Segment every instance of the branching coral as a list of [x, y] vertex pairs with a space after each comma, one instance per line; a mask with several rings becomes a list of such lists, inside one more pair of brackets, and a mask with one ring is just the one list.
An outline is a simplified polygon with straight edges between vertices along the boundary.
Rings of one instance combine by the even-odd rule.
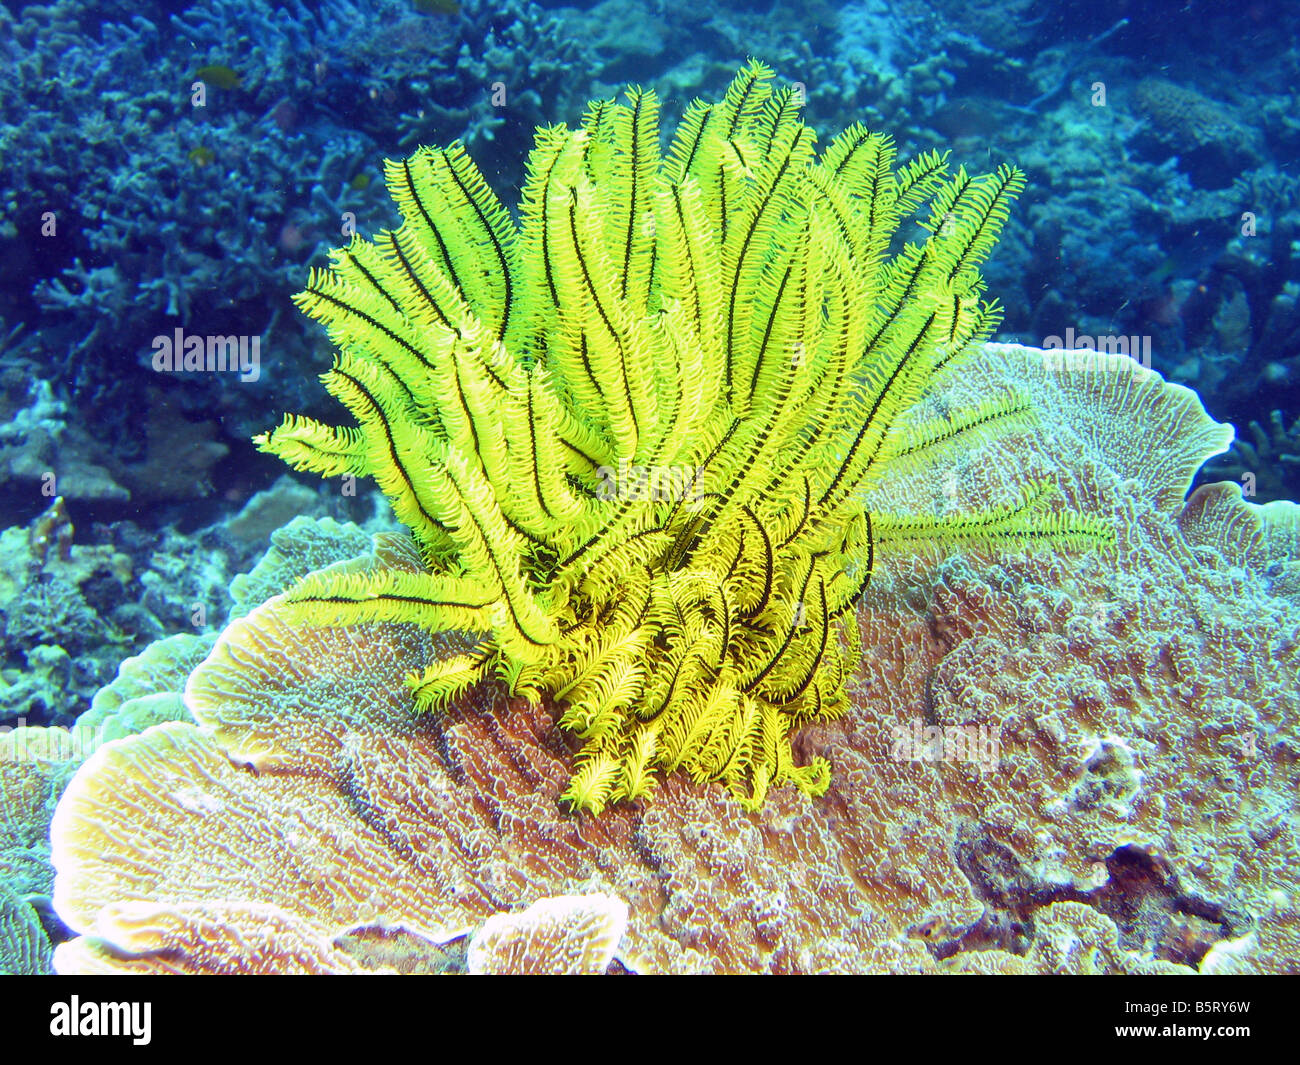
[[[324, 383], [358, 420], [343, 430], [294, 415], [257, 442], [302, 470], [376, 477], [419, 549], [384, 569], [314, 575], [290, 593], [299, 617], [345, 625], [382, 619], [477, 634], [475, 646], [410, 678], [417, 707], [439, 708], [488, 677], [535, 702], [545, 693], [568, 705], [559, 723], [586, 741], [566, 798], [590, 811], [649, 792], [655, 768], [726, 783], [751, 808], [785, 782], [820, 795], [831, 777], [824, 759], [797, 765], [790, 738], [804, 723], [841, 715], [857, 652], [855, 625], [843, 623], [872, 576], [878, 553], [907, 543], [1099, 544], [1110, 532], [1098, 519], [1044, 512], [1052, 493], [1045, 478], [992, 506], [938, 516], [909, 507], [871, 512], [862, 495], [890, 469], [917, 467], [1033, 421], [1032, 402], [1010, 389], [902, 428], [902, 417], [987, 335], [997, 317], [978, 272], [1024, 180], [1012, 167], [974, 178], [932, 152], [895, 171], [890, 139], [853, 125], [818, 155], [792, 90], [772, 91], [769, 69], [751, 62], [719, 102], [692, 105], [661, 159], [655, 95], [632, 88], [625, 103], [593, 101], [581, 130], [539, 130], [517, 227], [459, 145], [388, 164], [387, 181], [406, 219], [402, 228], [337, 252], [332, 270], [313, 273], [299, 305], [326, 325], [340, 352]], [[899, 227], [918, 214], [928, 238], [892, 249]]]
[[1248, 425], [1249, 439], [1239, 438], [1228, 453], [1207, 464], [1203, 477], [1207, 480], [1230, 480], [1241, 484], [1245, 492], [1264, 501], [1289, 498], [1288, 486], [1300, 472], [1300, 418], [1295, 419], [1288, 428], [1281, 410], [1273, 410], [1266, 426], [1253, 419]]

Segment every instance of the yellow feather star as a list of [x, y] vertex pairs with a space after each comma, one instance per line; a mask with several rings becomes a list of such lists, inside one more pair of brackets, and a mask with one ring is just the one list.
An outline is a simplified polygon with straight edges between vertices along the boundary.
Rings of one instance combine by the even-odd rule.
[[[870, 580], [878, 549], [903, 541], [1103, 543], [1110, 533], [1095, 518], [1040, 515], [1049, 486], [1032, 486], [1018, 505], [942, 518], [867, 513], [861, 500], [885, 469], [927, 460], [1033, 419], [1026, 399], [1007, 395], [932, 423], [899, 428], [906, 411], [994, 327], [979, 271], [1024, 180], [1013, 167], [975, 178], [931, 152], [896, 170], [891, 140], [853, 125], [818, 155], [790, 91], [773, 91], [770, 69], [751, 61], [717, 103], [694, 102], [662, 157], [655, 95], [631, 88], [625, 102], [593, 102], [580, 129], [539, 129], [516, 223], [459, 144], [386, 164], [386, 180], [405, 220], [398, 230], [354, 241], [296, 297], [304, 311], [324, 324], [340, 353], [322, 380], [358, 422], [341, 430], [295, 415], [256, 442], [302, 471], [374, 476], [418, 545], [423, 567], [311, 575], [290, 594], [304, 617], [335, 624], [401, 621], [477, 635], [477, 646], [410, 679], [417, 708], [435, 710], [480, 681], [497, 676], [515, 692], [566, 704], [559, 723], [586, 741], [566, 799], [587, 811], [648, 794], [656, 768], [725, 783], [748, 808], [787, 782], [819, 795], [831, 779], [825, 759], [797, 766], [790, 735], [805, 723], [843, 713], [857, 649], [852, 610]], [[928, 238], [890, 253], [901, 224], [923, 210]]]

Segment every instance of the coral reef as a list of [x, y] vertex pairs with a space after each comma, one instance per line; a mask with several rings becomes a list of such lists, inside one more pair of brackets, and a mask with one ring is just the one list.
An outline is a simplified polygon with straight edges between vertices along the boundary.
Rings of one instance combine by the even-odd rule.
[[[0, 183], [0, 488], [9, 507], [0, 544], [0, 972], [49, 972], [50, 942], [68, 934], [50, 908], [49, 824], [55, 802], [87, 753], [112, 740], [87, 777], [121, 771], [149, 821], [172, 773], [192, 774], [190, 798], [243, 796], [229, 817], [201, 805], [146, 841], [131, 877], [88, 895], [103, 866], [64, 847], [67, 906], [80, 937], [62, 948], [65, 970], [466, 972], [473, 929], [551, 898], [619, 897], [629, 904], [626, 968], [749, 971], [1296, 973], [1300, 960], [1300, 904], [1294, 869], [1296, 611], [1300, 598], [1300, 462], [1300, 125], [1290, 87], [1300, 83], [1300, 4], [1135, 5], [1124, 0], [815, 0], [778, 10], [740, 0], [465, 1], [454, 16], [405, 0], [194, 1], [55, 0], [1, 6]], [[796, 759], [829, 758], [836, 769], [823, 800], [781, 794], [767, 811], [747, 814], [716, 790], [681, 780], [596, 825], [557, 807], [576, 749], [554, 731], [564, 703], [533, 710], [488, 693], [417, 729], [394, 693], [436, 648], [411, 632], [273, 633], [284, 647], [251, 645], [250, 663], [274, 661], [291, 681], [257, 675], [215, 740], [197, 740], [218, 787], [183, 758], [149, 755], [169, 735], [193, 737], [181, 691], [223, 626], [252, 614], [250, 633], [275, 613], [259, 606], [309, 573], [371, 553], [371, 533], [394, 528], [379, 492], [292, 482], [274, 461], [245, 456], [246, 438], [288, 407], [323, 417], [313, 375], [327, 355], [288, 300], [347, 224], [371, 235], [395, 221], [378, 159], [461, 137], [508, 202], [536, 124], [580, 119], [582, 102], [632, 80], [656, 91], [668, 112], [725, 87], [739, 58], [754, 54], [797, 83], [818, 131], [861, 122], [895, 132], [903, 160], [943, 146], [989, 170], [1013, 159], [1030, 181], [985, 278], [1005, 304], [1003, 340], [1108, 334], [1147, 343], [1164, 379], [1190, 386], [1239, 439], [1203, 467], [1184, 501], [1183, 478], [1145, 464], [1222, 449], [1230, 437], [1183, 404], [1126, 405], [1129, 370], [1080, 383], [1005, 349], [975, 379], [1045, 397], [1044, 426], [880, 498], [945, 517], [1014, 497], [1023, 477], [1065, 475], [1067, 503], [1117, 517], [1120, 556], [885, 559], [858, 617], [865, 651], [847, 717], [796, 737]], [[193, 333], [258, 336], [265, 357], [261, 381], [152, 372], [149, 345], [179, 323]], [[229, 763], [284, 700], [292, 752], [262, 780]], [[446, 865], [444, 900], [372, 892], [369, 877], [423, 875], [425, 862]], [[251, 854], [255, 839], [302, 875], [259, 885], [213, 848]], [[103, 814], [128, 839], [139, 814], [106, 790], [67, 821]], [[310, 654], [337, 655], [384, 693], [302, 666]], [[327, 849], [361, 839], [357, 869], [317, 861], [293, 831]], [[293, 826], [299, 794], [309, 798], [314, 837]], [[345, 896], [337, 906], [303, 900], [308, 887]], [[174, 881], [158, 871], [174, 850], [182, 860]], [[360, 719], [334, 704], [356, 690]]]
[[1163, 148], [1163, 158], [1177, 154], [1179, 167], [1187, 171], [1195, 184], [1205, 188], [1219, 188], [1231, 185], [1243, 169], [1262, 160], [1259, 131], [1221, 101], [1212, 100], [1195, 90], [1160, 77], [1146, 77], [1135, 88], [1135, 102], [1148, 119], [1151, 135]]
[[341, 523], [329, 518], [315, 519], [302, 515], [271, 534], [269, 548], [250, 573], [237, 575], [230, 584], [230, 594], [234, 601], [230, 618], [239, 617], [276, 594], [286, 590], [308, 574], [351, 559], [369, 549], [370, 540], [363, 529], [350, 523]]
[[81, 760], [82, 753], [72, 735], [65, 730], [36, 727], [5, 728], [0, 734], [0, 881], [22, 896], [49, 896], [53, 885], [53, 873], [49, 858], [49, 824], [58, 799]]
[[151, 537], [128, 521], [76, 531], [63, 498], [58, 496], [26, 526], [14, 526], [0, 533], [0, 552], [6, 561], [0, 580], [0, 692], [4, 692], [0, 724], [68, 724], [86, 708], [95, 692], [112, 677], [123, 657], [172, 631], [211, 632], [224, 620], [229, 573], [239, 559], [219, 527], [185, 535], [170, 527]]
[[90, 444], [66, 424], [67, 404], [55, 398], [50, 382], [38, 376], [32, 368], [13, 365], [0, 370], [0, 482], [9, 491], [37, 490], [53, 481], [63, 496], [71, 500], [105, 500], [126, 501], [129, 492], [114, 481], [112, 473], [96, 460]]
[[1207, 482], [1230, 481], [1242, 485], [1244, 495], [1260, 502], [1290, 498], [1291, 488], [1300, 476], [1300, 416], [1287, 427], [1281, 411], [1273, 410], [1266, 426], [1253, 419], [1247, 426], [1249, 437], [1236, 440], [1227, 454], [1207, 464], [1201, 477]]
[[73, 729], [82, 749], [83, 757], [102, 743], [141, 732], [152, 725], [170, 721], [193, 721], [180, 695], [190, 672], [210, 653], [216, 634], [195, 635], [180, 633], [153, 642], [140, 654], [123, 661], [114, 680], [96, 693], [89, 709], [78, 717]]
[[180, 634], [154, 643], [142, 654], [124, 660], [114, 681], [96, 693], [91, 706], [70, 728], [55, 726], [0, 727], [0, 885], [6, 885], [24, 899], [48, 899], [54, 881], [49, 849], [49, 825], [57, 801], [74, 771], [101, 744], [140, 732], [154, 724], [174, 721], [193, 722], [180, 694], [188, 674], [205, 658], [216, 638]]
[[[50, 858], [49, 827], [57, 801], [81, 761], [83, 751], [77, 739], [65, 729], [4, 726], [0, 728], [0, 973], [21, 974], [50, 973], [52, 945], [41, 920], [48, 913], [54, 877]], [[50, 925], [58, 926], [57, 919], [50, 916]]]
[[628, 906], [622, 900], [606, 895], [586, 895], [540, 899], [521, 913], [499, 914], [490, 917], [469, 941], [466, 966], [470, 975], [603, 975], [613, 959], [628, 922]]
[[[191, 672], [210, 652], [217, 636], [212, 631], [199, 635], [180, 633], [155, 641], [141, 653], [123, 660], [113, 681], [97, 691], [70, 728], [58, 726], [0, 727], [0, 886], [7, 885], [19, 895], [0, 918], [0, 936], [13, 932], [13, 944], [0, 943], [0, 970], [4, 967], [7, 949], [13, 958], [28, 942], [19, 932], [28, 927], [26, 909], [32, 900], [47, 908], [53, 879], [49, 847], [49, 824], [58, 798], [78, 765], [101, 745], [167, 722], [194, 722], [180, 695]], [[284, 590], [306, 571], [338, 562], [366, 549], [369, 540], [358, 528], [323, 519], [319, 523], [301, 516], [275, 534], [272, 547], [251, 573], [231, 581], [232, 616], [238, 616], [263, 599]], [[79, 701], [69, 692], [37, 686], [37, 694], [64, 710], [56, 719], [66, 720]], [[28, 652], [28, 662], [66, 663], [68, 656], [60, 647], [40, 646]], [[8, 705], [21, 713], [25, 706], [21, 684], [10, 684], [5, 694]], [[56, 536], [57, 525], [47, 522], [33, 526]], [[26, 953], [13, 966], [35, 964]], [[240, 597], [249, 592], [261, 596], [250, 604]], [[46, 970], [50, 948], [47, 942], [43, 954]]]
[[[896, 132], [905, 155], [943, 144], [972, 155], [994, 144], [993, 164], [1014, 157], [1043, 191], [988, 277], [1007, 305], [1010, 336], [1038, 343], [1072, 325], [1078, 332], [1153, 335], [1163, 373], [1194, 384], [1203, 369], [1226, 393], [1208, 398], [1218, 416], [1245, 424], [1266, 414], [1248, 403], [1284, 367], [1291, 383], [1274, 405], [1296, 418], [1294, 301], [1283, 288], [1300, 280], [1289, 249], [1294, 189], [1269, 199], [1256, 192], [1293, 182], [1284, 168], [1300, 147], [1290, 96], [1295, 10], [1274, 4], [1245, 47], [1227, 12], [1178, 13], [1176, 33], [1149, 12], [1075, 3], [1064, 22], [1023, 1], [806, 4], [778, 19], [752, 5], [618, 0], [548, 10], [525, 0], [466, 0], [455, 17], [412, 10], [409, 0], [342, 0], [249, 7], [234, 0], [203, 0], [178, 13], [159, 3], [86, 5], [58, 0], [16, 12], [0, 9], [0, 46], [16, 89], [1, 100], [0, 317], [29, 324], [38, 378], [63, 365], [51, 402], [74, 406], [61, 440], [46, 422], [0, 438], [0, 478], [30, 482], [57, 468], [67, 499], [125, 500], [129, 465], [144, 458], [115, 452], [154, 416], [125, 399], [158, 380], [146, 366], [150, 341], [180, 322], [197, 334], [258, 336], [284, 371], [280, 396], [264, 381], [229, 389], [205, 374], [171, 380], [156, 437], [204, 423], [227, 445], [261, 426], [273, 401], [303, 407], [313, 345], [286, 301], [306, 263], [319, 263], [346, 220], [371, 233], [390, 220], [377, 157], [460, 136], [489, 163], [484, 174], [500, 193], [514, 184], [533, 126], [558, 114], [576, 119], [583, 100], [629, 78], [655, 88], [670, 107], [724, 85], [738, 55], [763, 55], [801, 85], [816, 125], [837, 129], [858, 119]], [[1256, 285], [1235, 255], [1226, 287], [1204, 273], [1229, 242], [1242, 210], [1267, 222], [1273, 275]], [[217, 490], [263, 488], [273, 471], [207, 464], [205, 477], [143, 478], [154, 502], [194, 498], [214, 473]], [[1215, 330], [1214, 319], [1243, 326], [1245, 301], [1252, 349], [1248, 359], [1234, 349], [1242, 329]], [[1228, 85], [1207, 56], [1230, 52], [1244, 64]], [[201, 109], [190, 98], [200, 69], [211, 69]], [[1178, 84], [1150, 76], [1152, 62], [1178, 72]], [[1097, 83], [1110, 92], [1104, 106], [1090, 101]]]
[[[203, 0], [179, 13], [155, 2], [87, 17], [85, 5], [59, 0], [52, 5], [0, 11], [0, 51], [16, 89], [0, 99], [0, 171], [4, 210], [0, 230], [0, 313], [17, 312], [32, 328], [43, 378], [58, 357], [55, 401], [76, 404], [67, 439], [55, 446], [39, 426], [0, 442], [0, 474], [27, 481], [52, 468], [68, 478], [68, 498], [182, 500], [204, 495], [225, 437], [243, 439], [266, 419], [270, 399], [300, 401], [282, 383], [306, 380], [312, 346], [287, 302], [305, 263], [319, 259], [344, 225], [377, 228], [388, 220], [387, 196], [373, 160], [401, 144], [459, 136], [515, 160], [543, 115], [576, 110], [583, 97], [565, 71], [582, 68], [582, 45], [529, 0], [467, 0], [457, 17], [419, 13], [405, 0], [252, 6], [227, 0]], [[288, 372], [274, 393], [266, 376], [226, 389], [220, 375], [192, 373], [162, 380], [150, 367], [150, 344], [179, 325], [190, 335], [256, 337]], [[141, 405], [138, 395], [155, 386], [164, 393]], [[126, 450], [137, 436], [146, 437], [136, 455]], [[519, 175], [492, 167], [503, 183]]]
[[52, 973], [52, 948], [36, 913], [32, 906], [12, 890], [4, 880], [0, 878], [0, 975], [46, 975]]
[[129, 597], [120, 594], [133, 580], [132, 560], [111, 545], [73, 545], [73, 528], [60, 496], [26, 527], [13, 526], [0, 533], [0, 555], [6, 560], [0, 580], [0, 691], [4, 691], [0, 725], [24, 719], [31, 725], [64, 721], [107, 679], [131, 643], [130, 633], [146, 623], [134, 613]]
[[282, 476], [268, 488], [253, 495], [238, 513], [225, 522], [225, 533], [243, 546], [262, 549], [279, 529], [287, 525], [294, 517], [308, 513], [316, 508], [317, 496], [310, 489], [287, 476]]
[[277, 598], [232, 625], [187, 684], [186, 704], [209, 731], [172, 723], [99, 749], [70, 784], [52, 826], [58, 913], [80, 937], [55, 950], [59, 971], [353, 971], [361, 944], [399, 928], [431, 952], [490, 917], [557, 894], [600, 892], [626, 900], [631, 918], [618, 957], [628, 969], [666, 971], [1296, 972], [1297, 843], [1295, 825], [1300, 584], [1300, 519], [1294, 504], [1247, 505], [1230, 485], [1182, 497], [1201, 461], [1226, 447], [1231, 433], [1208, 418], [1194, 395], [1117, 356], [1098, 356], [1091, 369], [1061, 367], [1043, 352], [995, 345], [927, 400], [941, 408], [1013, 383], [1033, 394], [1044, 424], [1018, 438], [1013, 452], [987, 444], [942, 475], [891, 478], [869, 503], [928, 500], [940, 511], [1001, 495], [1040, 470], [1058, 470], [1066, 502], [1115, 515], [1118, 557], [1070, 553], [899, 559], [883, 567], [857, 614], [864, 651], [845, 718], [807, 730], [799, 746], [837, 767], [823, 799], [785, 788], [748, 813], [722, 789], [671, 778], [649, 800], [582, 817], [559, 805], [573, 746], [553, 730], [558, 708], [530, 706], [489, 685], [436, 719], [413, 717], [400, 678], [434, 650], [434, 636], [414, 626], [379, 622], [345, 629], [286, 624]]

